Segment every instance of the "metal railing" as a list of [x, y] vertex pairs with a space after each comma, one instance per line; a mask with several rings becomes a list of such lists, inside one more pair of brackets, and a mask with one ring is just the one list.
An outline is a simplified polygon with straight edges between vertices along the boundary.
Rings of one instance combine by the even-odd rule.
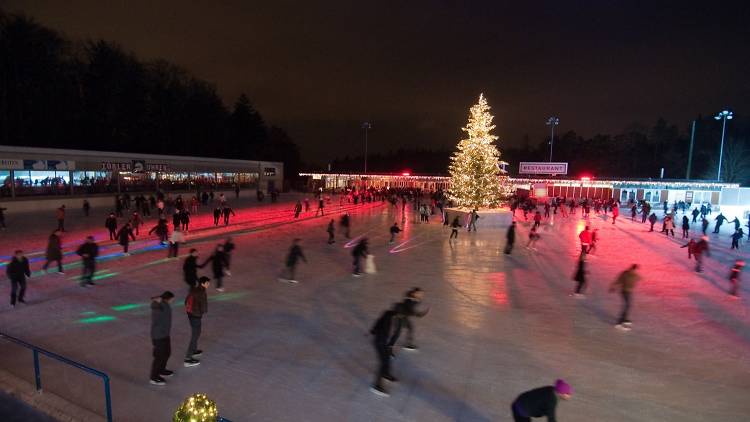
[[41, 354], [72, 366], [99, 377], [103, 380], [104, 387], [106, 414], [106, 421], [113, 422], [111, 400], [110, 381], [109, 376], [105, 373], [41, 348], [30, 344], [16, 338], [0, 332], [0, 337], [16, 344], [32, 350], [35, 375], [36, 390], [42, 393], [41, 370], [40, 372], [39, 354]]

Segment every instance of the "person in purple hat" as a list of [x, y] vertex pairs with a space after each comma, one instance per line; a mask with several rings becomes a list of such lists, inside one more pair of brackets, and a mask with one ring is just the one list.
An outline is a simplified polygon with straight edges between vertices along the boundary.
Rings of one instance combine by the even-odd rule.
[[548, 422], [556, 422], [556, 409], [558, 398], [567, 400], [572, 396], [573, 392], [572, 387], [563, 380], [557, 379], [554, 386], [547, 386], [538, 388], [525, 392], [518, 396], [511, 406], [513, 417], [515, 422], [530, 422], [532, 418], [547, 417]]

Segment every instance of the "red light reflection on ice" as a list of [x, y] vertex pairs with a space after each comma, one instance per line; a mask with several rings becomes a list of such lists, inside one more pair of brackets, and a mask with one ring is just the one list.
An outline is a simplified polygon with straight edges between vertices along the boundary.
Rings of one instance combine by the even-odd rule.
[[499, 272], [494, 273], [490, 273], [488, 277], [492, 284], [491, 296], [495, 304], [501, 307], [508, 307], [508, 298], [506, 288], [506, 280], [505, 273]]

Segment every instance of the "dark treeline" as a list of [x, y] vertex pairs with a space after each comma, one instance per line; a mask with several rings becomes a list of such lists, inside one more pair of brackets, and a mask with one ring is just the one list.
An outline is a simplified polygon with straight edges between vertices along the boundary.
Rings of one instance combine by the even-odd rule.
[[284, 161], [287, 175], [293, 175], [300, 167], [300, 155], [297, 147], [283, 129], [267, 124], [245, 95], [240, 96], [230, 110], [223, 103], [214, 86], [193, 76], [185, 70], [164, 60], [142, 61], [115, 43], [102, 40], [73, 41], [25, 16], [8, 14], [0, 10], [0, 144], [95, 150]]
[[[635, 125], [616, 135], [601, 135], [585, 138], [570, 130], [555, 136], [553, 155], [554, 162], [569, 162], [569, 176], [575, 177], [588, 175], [599, 178], [613, 177], [632, 178], [659, 178], [661, 167], [665, 169], [664, 178], [683, 179], [686, 175], [690, 138], [690, 126], [679, 128], [659, 118], [651, 128]], [[371, 172], [400, 172], [408, 169], [415, 173], [446, 173], [452, 150], [400, 150], [386, 154], [370, 155], [367, 168]], [[712, 117], [697, 117], [691, 174], [691, 179], [716, 179], [721, 131], [721, 123]], [[747, 132], [747, 121], [735, 118], [728, 123], [724, 148], [722, 180], [747, 184], [750, 180], [750, 146], [746, 140], [735, 135]], [[501, 159], [509, 163], [508, 171], [512, 175], [517, 175], [519, 161], [549, 161], [549, 137], [534, 144], [526, 136], [521, 146], [504, 148], [501, 141]], [[363, 171], [363, 157], [346, 157], [332, 162], [332, 171]]]

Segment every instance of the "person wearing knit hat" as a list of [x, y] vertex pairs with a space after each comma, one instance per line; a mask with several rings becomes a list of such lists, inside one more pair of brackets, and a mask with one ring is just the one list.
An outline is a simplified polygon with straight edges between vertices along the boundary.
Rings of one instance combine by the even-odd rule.
[[538, 388], [525, 392], [518, 396], [511, 406], [513, 417], [515, 422], [530, 422], [532, 418], [547, 417], [548, 422], [556, 422], [556, 409], [558, 398], [567, 400], [573, 395], [573, 390], [571, 386], [562, 379], [558, 379], [553, 386], [547, 386]]
[[151, 335], [153, 347], [153, 359], [150, 378], [150, 384], [162, 386], [165, 385], [164, 377], [169, 377], [173, 375], [173, 371], [166, 369], [167, 363], [171, 354], [171, 343], [170, 336], [172, 316], [171, 303], [174, 297], [173, 293], [169, 291], [165, 291], [161, 295], [150, 298], [152, 299], [151, 308], [152, 314]]

